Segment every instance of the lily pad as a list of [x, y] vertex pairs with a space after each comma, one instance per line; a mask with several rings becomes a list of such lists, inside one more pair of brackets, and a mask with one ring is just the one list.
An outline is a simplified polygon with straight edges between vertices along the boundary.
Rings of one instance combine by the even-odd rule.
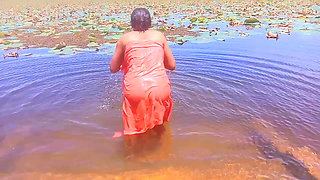
[[226, 41], [226, 40], [222, 38], [219, 38], [216, 40], [221, 41]]
[[12, 48], [16, 48], [21, 47], [25, 44], [21, 43], [13, 43], [15, 44], [10, 44], [9, 47]]
[[161, 31], [163, 31], [161, 32], [167, 31], [168, 27], [166, 26], [161, 26], [157, 29]]
[[320, 11], [320, 5], [312, 5], [310, 8], [311, 10]]
[[17, 39], [13, 39], [15, 40], [10, 40], [11, 43], [19, 43], [21, 41]]
[[182, 45], [189, 40], [181, 39], [179, 39], [174, 42], [178, 44], [178, 45]]
[[7, 45], [11, 44], [11, 42], [9, 41], [3, 41], [2, 44]]
[[97, 38], [95, 34], [92, 33], [88, 35], [88, 38], [91, 39], [96, 39]]
[[54, 50], [61, 50], [61, 49], [66, 47], [66, 44], [64, 43], [61, 43], [57, 44], [54, 48]]
[[79, 29], [72, 29], [68, 32], [81, 32], [83, 30]]
[[73, 32], [71, 31], [68, 31], [64, 32], [57, 33], [54, 35], [60, 35], [73, 34]]
[[243, 22], [246, 24], [260, 23], [260, 21], [258, 19], [254, 18], [251, 18], [247, 19]]
[[34, 54], [31, 53], [25, 53], [27, 54], [22, 54], [22, 56], [30, 56]]
[[6, 34], [0, 31], [0, 38], [3, 38], [7, 36]]
[[68, 47], [68, 46], [64, 48], [57, 52], [57, 54], [62, 55], [70, 55], [75, 53], [72, 48], [73, 47]]
[[79, 52], [92, 52], [97, 50], [93, 48], [92, 48], [73, 48], [74, 51]]
[[208, 19], [204, 17], [201, 17], [197, 18], [197, 21], [201, 23], [205, 23], [208, 22]]
[[95, 42], [92, 42], [86, 45], [89, 47], [98, 47], [99, 45], [99, 44]]
[[112, 39], [117, 39], [115, 40], [120, 39], [121, 35], [107, 35], [109, 36], [105, 36], [105, 39], [111, 40]]
[[199, 19], [197, 17], [193, 17], [189, 19], [191, 21], [189, 22], [193, 22], [192, 23], [197, 21]]
[[26, 29], [25, 32], [28, 33], [34, 33], [39, 31], [35, 29], [34, 29]]

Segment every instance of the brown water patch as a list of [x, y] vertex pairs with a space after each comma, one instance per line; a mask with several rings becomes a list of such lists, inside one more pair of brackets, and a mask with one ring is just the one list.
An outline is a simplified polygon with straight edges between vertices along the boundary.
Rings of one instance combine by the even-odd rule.
[[311, 149], [307, 147], [300, 147], [296, 148], [290, 148], [290, 149], [289, 153], [293, 155], [296, 158], [303, 162], [309, 169], [310, 173], [318, 179], [320, 179], [320, 158], [319, 154], [318, 154]]
[[164, 124], [166, 125], [157, 126], [151, 130], [150, 130], [143, 134], [128, 136], [124, 136], [124, 157], [132, 162], [151, 162], [159, 160], [165, 160], [169, 158], [171, 151], [172, 140], [172, 136], [170, 128], [168, 123]]
[[127, 171], [127, 172], [117, 174], [107, 173], [84, 173], [74, 174], [40, 173], [36, 172], [26, 173], [20, 173], [3, 175], [1, 176], [7, 180], [14, 180], [24, 178], [22, 179], [29, 180], [45, 179], [48, 180], [73, 179], [82, 180], [93, 179], [98, 180], [102, 179], [133, 180], [143, 180], [152, 179], [159, 180], [172, 179], [172, 178], [181, 180], [206, 179], [233, 179], [237, 180], [250, 179], [293, 179], [292, 177], [288, 176], [279, 164], [275, 163], [267, 163], [263, 161], [256, 161], [249, 163], [238, 163], [230, 162], [221, 166], [217, 167], [209, 167], [205, 169], [201, 169], [179, 168], [173, 167], [161, 168], [149, 170], [148, 169], [142, 170]]
[[283, 153], [278, 150], [272, 143], [257, 133], [252, 136], [252, 138], [254, 142], [257, 146], [259, 151], [262, 153], [265, 158], [270, 159], [279, 159], [281, 160], [283, 164], [289, 172], [299, 179], [305, 179], [316, 180], [316, 176], [315, 178], [309, 171], [308, 167], [305, 166], [305, 164], [295, 157], [288, 153]]
[[[82, 48], [87, 48], [89, 43], [94, 42], [100, 45], [106, 43], [115, 44], [119, 39], [106, 39], [105, 34], [99, 31], [95, 30], [90, 30], [86, 28], [79, 29], [82, 31], [75, 32], [70, 34], [58, 34], [68, 31], [60, 27], [50, 27], [50, 31], [54, 32], [53, 34], [46, 36], [41, 36], [40, 33], [22, 33], [18, 31], [13, 32], [7, 35], [8, 37], [12, 36], [16, 36], [18, 40], [26, 46], [31, 47], [45, 47], [54, 48], [63, 43], [66, 46], [76, 46]], [[175, 29], [169, 30], [164, 32], [165, 35], [169, 35], [190, 36], [197, 36], [200, 34], [195, 32], [191, 32], [186, 28], [180, 27]], [[115, 35], [121, 35], [124, 33], [115, 33], [111, 32], [107, 35], [111, 37]], [[47, 30], [40, 27], [33, 27], [41, 32]], [[168, 37], [168, 40], [174, 42], [177, 37]], [[90, 38], [91, 34], [94, 38]], [[125, 31], [128, 32], [129, 30]]]
[[[108, 139], [121, 121], [120, 111], [103, 113], [95, 108], [101, 105], [100, 103], [92, 102], [92, 98], [112, 98], [114, 89], [118, 91], [117, 96], [121, 96], [120, 90], [121, 83], [112, 83], [118, 79], [107, 80], [100, 86], [95, 86], [101, 82], [94, 79], [103, 79], [105, 72], [101, 75], [93, 74], [89, 77], [83, 76], [77, 76], [69, 81], [63, 72], [71, 72], [76, 69], [72, 64], [60, 64], [58, 63], [74, 62], [84, 67], [92, 67], [98, 57], [90, 54], [88, 61], [82, 61], [87, 55], [80, 56], [75, 59], [43, 58], [43, 66], [36, 63], [41, 61], [27, 59], [24, 65], [24, 58], [18, 63], [11, 61], [15, 66], [11, 73], [16, 72], [16, 67], [24, 70], [29, 66], [35, 71], [27, 71], [26, 75], [36, 74], [35, 77], [25, 76], [28, 87], [17, 90], [23, 82], [18, 81], [12, 84], [13, 92], [1, 102], [13, 102], [4, 107], [10, 108], [23, 106], [24, 111], [16, 116], [20, 109], [15, 109], [3, 112], [9, 116], [10, 120], [3, 120], [4, 125], [28, 123], [33, 125], [32, 137], [27, 133], [23, 133], [30, 145], [24, 146], [24, 139], [10, 140], [10, 132], [5, 142], [12, 141], [22, 145], [20, 149], [24, 149], [25, 156], [17, 150], [15, 154], [7, 154], [5, 163], [10, 162], [12, 168], [3, 177], [15, 176], [21, 179], [29, 174], [34, 174], [33, 179], [56, 177], [68, 179], [68, 175], [74, 179], [91, 176], [98, 178], [106, 177], [114, 178], [121, 177], [125, 178], [131, 175], [138, 178], [144, 174], [149, 177], [167, 177], [181, 174], [182, 179], [188, 179], [187, 175], [196, 179], [198, 175], [203, 178], [216, 177], [221, 177], [249, 179], [259, 178], [282, 179], [294, 179], [279, 159], [263, 159], [254, 145], [244, 140], [249, 137], [242, 128], [244, 127], [251, 128], [256, 126], [247, 123], [246, 118], [262, 109], [269, 113], [279, 114], [279, 119], [275, 119], [266, 125], [259, 125], [259, 121], [266, 122], [262, 120], [257, 120], [256, 131], [264, 135], [271, 144], [284, 154], [292, 147], [299, 153], [307, 153], [297, 149], [298, 145], [288, 133], [273, 127], [287, 114], [275, 110], [294, 102], [288, 101], [286, 105], [281, 105], [281, 99], [273, 99], [272, 93], [267, 99], [262, 93], [270, 93], [270, 86], [266, 92], [257, 81], [252, 81], [259, 97], [256, 101], [249, 101], [251, 111], [237, 111], [246, 107], [240, 104], [249, 99], [244, 96], [239, 98], [241, 91], [235, 97], [227, 95], [234, 90], [227, 80], [243, 85], [253, 79], [243, 79], [225, 77], [223, 73], [211, 76], [201, 76], [189, 77], [195, 70], [198, 74], [202, 63], [197, 64], [191, 72], [182, 65], [192, 62], [198, 63], [199, 57], [188, 59], [189, 53], [184, 56], [180, 56], [180, 70], [171, 74], [186, 75], [175, 80], [192, 87], [190, 91], [195, 93], [184, 94], [176, 89], [172, 92], [190, 99], [190, 104], [186, 103], [176, 104], [175, 117], [171, 124], [176, 125], [173, 129], [174, 139], [170, 147], [161, 152], [161, 144], [156, 144], [156, 149], [146, 148], [145, 153], [127, 150], [133, 156], [127, 161], [133, 165], [148, 162], [153, 162], [170, 157], [164, 163], [154, 167], [152, 163], [120, 172], [114, 172], [112, 167], [102, 166], [107, 163], [117, 163], [123, 159], [114, 159], [110, 156], [117, 155], [117, 149], [122, 150], [122, 142]], [[210, 64], [209, 61], [214, 62], [221, 61], [222, 57], [209, 58], [216, 53], [224, 53], [224, 50], [215, 50], [216, 46], [206, 51], [213, 54], [201, 54], [209, 60], [203, 65], [210, 69], [204, 69], [207, 75], [220, 69], [213, 69], [222, 64]], [[64, 75], [51, 83], [49, 79], [39, 79], [39, 77], [51, 77], [53, 74], [38, 74], [41, 70], [47, 71], [58, 66], [64, 67], [54, 75]], [[254, 58], [250, 51], [243, 51], [242, 55], [252, 56], [250, 60], [257, 62], [252, 65], [259, 72], [264, 72], [263, 76], [271, 74], [263, 70], [271, 67], [259, 68], [259, 63], [262, 59]], [[254, 106], [255, 102], [259, 105], [264, 97], [266, 101], [275, 100], [274, 107], [269, 111], [265, 105]], [[96, 89], [103, 89], [105, 84], [110, 85], [105, 94], [98, 97], [88, 96], [88, 94], [99, 94]], [[201, 80], [210, 78], [214, 80], [204, 82], [210, 91], [201, 88], [198, 83], [193, 84], [189, 81], [201, 82]], [[244, 61], [234, 56], [239, 52], [228, 52], [233, 55], [223, 54], [235, 62]], [[222, 72], [229, 74], [234, 74], [228, 70], [236, 68], [226, 66], [231, 60], [224, 62]], [[4, 72], [2, 76], [15, 81], [20, 76], [9, 76]], [[219, 78], [224, 79], [223, 90], [219, 92]], [[79, 88], [75, 85], [90, 81], [94, 83]], [[74, 102], [75, 106], [64, 106], [60, 101]], [[317, 102], [312, 100], [305, 109], [315, 107]], [[276, 57], [268, 59], [267, 54], [260, 54], [267, 59], [262, 64], [278, 58]], [[60, 87], [43, 91], [46, 87], [37, 85], [44, 85]], [[250, 93], [251, 86], [241, 86], [245, 92]], [[189, 106], [199, 106], [194, 111], [196, 115], [192, 118], [192, 110]], [[88, 69], [84, 68], [75, 70], [85, 75]], [[94, 110], [87, 109], [86, 102], [92, 103]], [[171, 142], [157, 137], [154, 142]], [[290, 94], [290, 87], [279, 95]], [[234, 98], [234, 104], [222, 106], [219, 110], [219, 105], [232, 102]], [[306, 162], [296, 155], [292, 155], [307, 166]], [[245, 68], [235, 72], [239, 78]], [[203, 111], [213, 112], [204, 118]], [[212, 104], [200, 102], [203, 97]], [[80, 166], [84, 164], [92, 164], [93, 168]], [[33, 111], [48, 115], [43, 118]], [[92, 114], [100, 114], [100, 120], [96, 119]], [[114, 105], [117, 109], [121, 103], [117, 100]], [[266, 83], [268, 79], [253, 78]], [[25, 120], [25, 114], [31, 114], [29, 120]], [[289, 128], [301, 128], [300, 123]], [[235, 117], [225, 118], [224, 113]], [[49, 96], [39, 96], [38, 91]], [[270, 81], [274, 83], [279, 82], [283, 86], [283, 81]], [[220, 96], [221, 101], [217, 98], [210, 99], [214, 96]], [[105, 56], [97, 61], [104, 62]], [[27, 91], [31, 86], [35, 91]], [[232, 42], [223, 48], [228, 49]], [[105, 127], [102, 131], [96, 126]], [[307, 118], [309, 111], [304, 111]], [[286, 69], [279, 65], [281, 71]], [[2, 61], [5, 68], [5, 63], [10, 61]], [[292, 63], [289, 59], [285, 63]], [[59, 100], [59, 96], [66, 96]], [[305, 156], [316, 157], [311, 154]], [[74, 100], [83, 98], [83, 101]], [[263, 49], [268, 53], [268, 48]], [[56, 62], [49, 66], [52, 61]], [[71, 113], [74, 109], [79, 110]], [[294, 74], [290, 72], [285, 75]], [[40, 132], [34, 134], [35, 130]], [[71, 119], [75, 123], [70, 123]], [[300, 71], [302, 67], [298, 66]], [[113, 119], [109, 117], [117, 117]]]
[[0, 144], [0, 157], [1, 161], [0, 162], [0, 172], [9, 172], [13, 169], [15, 168], [15, 160], [21, 158], [17, 155], [24, 149], [25, 144], [25, 140], [31, 133], [31, 126], [27, 125], [21, 127], [14, 130], [10, 134], [6, 135], [1, 139]]
[[300, 179], [320, 179], [320, 156], [315, 152], [311, 149], [307, 147], [299, 147], [290, 141], [289, 136], [280, 135], [274, 128], [272, 128], [271, 124], [261, 119], [257, 119], [253, 121], [256, 132], [255, 131], [252, 137], [254, 142], [257, 146], [259, 151], [268, 159], [272, 159], [277, 158], [282, 159], [284, 166], [296, 177]]

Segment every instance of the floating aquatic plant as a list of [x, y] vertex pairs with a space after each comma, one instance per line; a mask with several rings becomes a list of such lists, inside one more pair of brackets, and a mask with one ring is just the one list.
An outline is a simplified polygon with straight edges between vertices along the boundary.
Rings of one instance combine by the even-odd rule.
[[2, 44], [7, 45], [11, 44], [11, 42], [9, 41], [3, 41]]
[[189, 22], [193, 22], [192, 23], [197, 21], [199, 19], [197, 17], [193, 17], [189, 19], [191, 21]]
[[7, 36], [8, 35], [0, 31], [0, 38], [3, 38]]
[[[166, 5], [162, 5], [156, 6], [150, 5], [151, 10], [150, 13], [154, 15], [152, 23], [154, 29], [161, 31], [167, 35], [170, 44], [182, 44], [186, 42], [208, 42], [239, 37], [246, 37], [249, 35], [244, 29], [250, 30], [254, 27], [263, 29], [250, 31], [250, 36], [256, 33], [265, 33], [264, 29], [278, 33], [289, 33], [293, 31], [314, 32], [320, 32], [319, 19], [319, 13], [314, 11], [319, 11], [320, 6], [310, 4], [303, 8], [282, 6], [281, 3], [269, 4], [262, 6], [239, 4], [235, 6], [231, 4], [225, 5], [218, 7], [210, 5], [200, 6], [190, 3], [173, 8]], [[29, 10], [20, 14], [17, 12], [16, 16], [19, 21], [14, 23], [10, 15], [5, 15], [1, 17], [5, 21], [0, 21], [0, 48], [6, 49], [21, 45], [20, 43], [24, 43], [29, 46], [33, 41], [44, 40], [40, 38], [45, 38], [48, 42], [52, 42], [70, 41], [82, 47], [92, 46], [92, 49], [100, 48], [103, 44], [114, 44], [126, 30], [130, 29], [130, 11], [107, 6], [100, 8], [95, 7], [83, 10], [79, 10], [72, 12], [67, 8], [54, 9], [54, 14], [50, 14], [51, 10], [47, 10], [48, 16], [41, 15], [42, 10]], [[39, 45], [46, 45], [51, 48], [53, 43], [39, 43]], [[56, 46], [58, 53], [65, 46], [60, 47]], [[87, 37], [84, 41], [77, 41], [82, 37]], [[15, 39], [19, 39], [25, 42], [11, 41]], [[27, 29], [31, 27], [35, 29]], [[106, 38], [99, 38], [102, 36]]]
[[92, 33], [88, 35], [88, 38], [91, 39], [96, 39], [98, 37], [94, 34]]
[[204, 23], [208, 22], [208, 19], [204, 17], [201, 17], [197, 18], [197, 21], [200, 23]]
[[100, 45], [98, 43], [94, 42], [90, 42], [90, 43], [86, 45], [89, 47], [98, 47]]
[[184, 43], [188, 41], [188, 40], [183, 39], [179, 39], [174, 42], [180, 45], [183, 45]]
[[25, 53], [27, 54], [22, 54], [22, 56], [30, 56], [34, 54], [31, 53]]
[[166, 26], [161, 26], [157, 29], [163, 32], [168, 30], [168, 27]]
[[258, 19], [254, 18], [249, 18], [245, 20], [244, 23], [247, 24], [260, 23], [260, 21]]

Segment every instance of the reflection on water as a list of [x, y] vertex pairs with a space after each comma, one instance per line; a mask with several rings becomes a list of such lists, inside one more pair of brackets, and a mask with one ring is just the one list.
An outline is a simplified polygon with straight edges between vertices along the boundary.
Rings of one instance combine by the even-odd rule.
[[125, 159], [143, 162], [151, 162], [159, 160], [164, 160], [169, 158], [172, 141], [172, 136], [168, 122], [164, 125], [157, 126], [151, 130], [150, 130], [145, 133], [136, 135], [128, 136], [124, 136], [124, 153]]
[[111, 57], [92, 53], [85, 53], [67, 57], [26, 57], [0, 60], [0, 179], [113, 179], [117, 178], [148, 179], [169, 179], [173, 177], [180, 179], [305, 179], [320, 178], [320, 120], [320, 76], [319, 35], [303, 36], [293, 34], [276, 41], [269, 41], [260, 36], [206, 44], [195, 44], [187, 43], [182, 46], [173, 46], [172, 50], [177, 60], [177, 70], [169, 73], [174, 101], [173, 115], [170, 123], [152, 130], [145, 134], [116, 139], [112, 138], [113, 132], [121, 130], [122, 74], [109, 74], [108, 64]]

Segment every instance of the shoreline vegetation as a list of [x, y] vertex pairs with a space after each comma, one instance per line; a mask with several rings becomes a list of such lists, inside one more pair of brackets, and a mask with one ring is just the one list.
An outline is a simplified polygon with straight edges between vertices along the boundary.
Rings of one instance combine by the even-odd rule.
[[[65, 1], [59, 0], [54, 2], [50, 2], [46, 0], [41, 1], [42, 3], [36, 1], [14, 2], [18, 0], [6, 1], [0, 11], [0, 49], [3, 50], [47, 47], [52, 49], [51, 53], [62, 54], [73, 54], [77, 52], [92, 51], [100, 51], [110, 52], [110, 48], [114, 45], [123, 33], [131, 30], [130, 21], [130, 14], [135, 7], [146, 7], [151, 13], [153, 17], [152, 28], [163, 32], [171, 44], [177, 44], [181, 45], [188, 41], [195, 42], [225, 41], [231, 38], [239, 38], [246, 37], [257, 34], [265, 33], [267, 38], [271, 38], [278, 39], [282, 34], [289, 35], [295, 31], [299, 31], [311, 33], [320, 33], [320, 3], [315, 1], [287, 1], [283, 2], [269, 1], [247, 1], [243, 2], [231, 1], [214, 1], [216, 2], [202, 1], [195, 2], [189, 1], [173, 1], [175, 2], [164, 1], [160, 3], [151, 1], [126, 3], [122, 1], [118, 3], [112, 3], [104, 1], [97, 1], [93, 2], [88, 0], [81, 3], [74, 1]], [[5, 57], [18, 57], [8, 55]]]

